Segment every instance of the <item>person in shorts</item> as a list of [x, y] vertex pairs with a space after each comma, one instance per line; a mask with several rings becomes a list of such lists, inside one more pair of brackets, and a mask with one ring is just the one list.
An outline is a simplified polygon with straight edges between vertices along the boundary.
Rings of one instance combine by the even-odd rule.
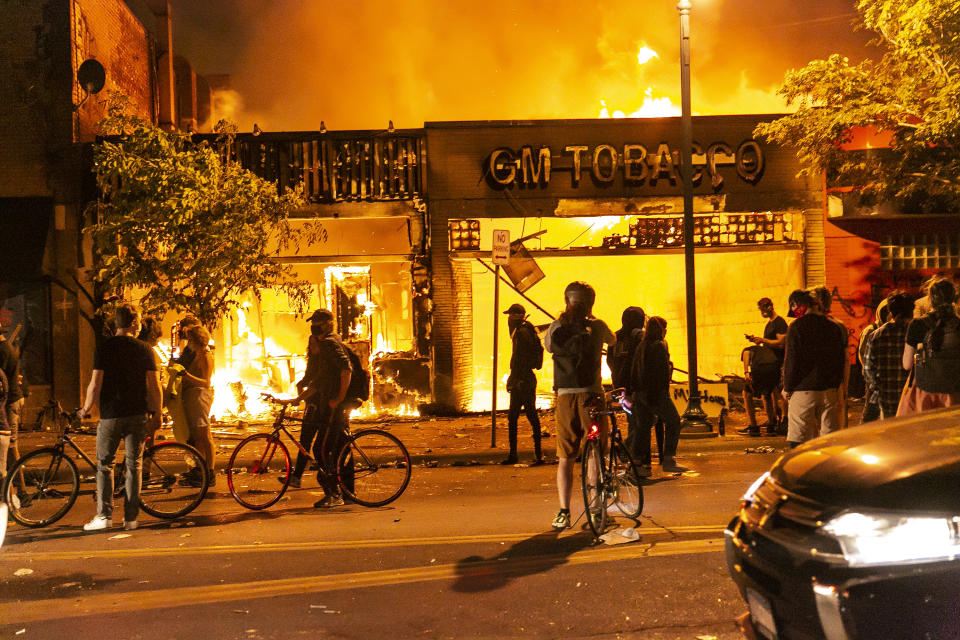
[[[614, 345], [616, 338], [606, 323], [591, 315], [596, 293], [588, 283], [576, 281], [569, 284], [564, 293], [566, 306], [559, 318], [551, 324], [545, 337], [545, 349], [553, 355], [554, 369], [554, 387], [557, 394], [555, 412], [557, 427], [557, 442], [556, 447], [558, 460], [557, 485], [560, 509], [552, 523], [555, 530], [569, 528], [571, 522], [569, 505], [572, 486], [573, 470], [585, 432], [591, 423], [590, 412], [592, 405], [603, 409], [603, 394], [601, 368], [603, 345]], [[606, 446], [608, 428], [605, 418], [601, 413], [599, 424], [601, 442]]]
[[[744, 397], [749, 423], [748, 428], [737, 431], [742, 435], [760, 436], [762, 427], [768, 435], [777, 435], [785, 413], [779, 401], [785, 341], [788, 327], [786, 321], [776, 313], [771, 298], [763, 297], [756, 303], [761, 315], [768, 320], [762, 336], [744, 335], [754, 346], [745, 350], [743, 356], [747, 386], [744, 390]], [[756, 423], [753, 398], [761, 398], [767, 417], [767, 422], [761, 426]]]

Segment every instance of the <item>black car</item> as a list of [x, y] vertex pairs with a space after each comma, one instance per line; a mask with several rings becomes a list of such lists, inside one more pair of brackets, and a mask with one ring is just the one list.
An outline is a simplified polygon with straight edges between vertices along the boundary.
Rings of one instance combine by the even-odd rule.
[[785, 453], [743, 496], [740, 511], [725, 530], [726, 561], [731, 574], [748, 605], [749, 613], [739, 619], [747, 637], [793, 639], [951, 639], [960, 639], [960, 409], [947, 409], [855, 427], [818, 438]]

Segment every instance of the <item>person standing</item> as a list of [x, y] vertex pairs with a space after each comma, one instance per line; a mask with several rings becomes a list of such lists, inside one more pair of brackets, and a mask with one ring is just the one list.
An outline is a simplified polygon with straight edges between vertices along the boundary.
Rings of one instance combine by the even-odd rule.
[[910, 403], [905, 401], [912, 397], [906, 392], [897, 410], [897, 415], [907, 415], [937, 408], [960, 405], [960, 321], [955, 310], [956, 291], [951, 280], [943, 279], [933, 282], [929, 287], [929, 299], [931, 310], [927, 315], [912, 320], [908, 326], [902, 356], [902, 367], [914, 373], [914, 385], [917, 390]]
[[641, 475], [650, 476], [652, 460], [650, 445], [650, 430], [658, 419], [664, 421], [664, 440], [661, 465], [663, 471], [674, 473], [686, 471], [685, 467], [680, 466], [675, 460], [681, 427], [680, 418], [669, 392], [673, 368], [666, 340], [667, 321], [661, 317], [652, 316], [647, 321], [643, 339], [637, 351], [633, 367], [634, 407], [638, 414], [638, 422], [641, 428], [639, 461], [642, 466]]
[[[198, 450], [206, 463], [207, 471], [207, 486], [212, 487], [216, 485], [215, 470], [215, 449], [210, 431], [209, 415], [213, 397], [211, 381], [215, 366], [214, 359], [209, 346], [211, 334], [202, 326], [198, 324], [190, 327], [186, 330], [187, 347], [192, 355], [188, 365], [172, 367], [181, 377], [181, 393], [184, 415], [190, 436], [189, 440]], [[194, 475], [183, 480], [189, 484], [198, 484], [202, 475], [198, 472]]]
[[791, 448], [822, 434], [826, 434], [841, 428], [839, 388], [843, 381], [845, 365], [847, 334], [833, 320], [824, 315], [810, 292], [797, 289], [789, 295], [789, 316], [797, 319], [790, 325], [787, 333], [783, 380], [783, 395], [788, 404], [788, 426], [787, 441]]
[[[337, 506], [344, 504], [337, 482], [335, 453], [339, 450], [348, 429], [348, 409], [344, 404], [352, 373], [352, 368], [347, 349], [334, 329], [334, 318], [332, 313], [325, 309], [319, 309], [310, 316], [311, 335], [308, 340], [307, 365], [304, 376], [297, 384], [299, 393], [296, 398], [284, 401], [290, 404], [305, 402], [301, 431], [300, 444], [306, 449], [311, 451], [320, 468], [318, 479], [326, 495], [313, 504], [317, 508]], [[290, 480], [291, 485], [298, 488], [308, 461], [307, 457], [299, 453]]]
[[[621, 388], [624, 390], [621, 400], [625, 410], [628, 429], [625, 444], [633, 459], [639, 462], [641, 454], [641, 431], [636, 410], [632, 405], [633, 392], [631, 376], [631, 368], [636, 352], [642, 339], [646, 320], [646, 313], [641, 307], [633, 306], [625, 308], [621, 318], [623, 326], [615, 332], [616, 342], [607, 352], [607, 363], [611, 373], [611, 381], [615, 389]], [[647, 441], [646, 448], [649, 453], [649, 431], [646, 431]], [[641, 476], [645, 476], [645, 468], [638, 469]]]
[[115, 335], [104, 340], [97, 346], [92, 374], [83, 406], [77, 413], [81, 419], [88, 416], [94, 405], [99, 405], [100, 415], [96, 439], [97, 469], [97, 515], [83, 526], [84, 531], [104, 530], [112, 526], [113, 503], [113, 460], [122, 439], [124, 443], [125, 457], [125, 483], [124, 530], [137, 529], [143, 446], [148, 427], [154, 430], [160, 427], [161, 391], [158, 371], [150, 348], [135, 337], [140, 331], [140, 313], [133, 305], [125, 303], [117, 306], [115, 313]]
[[[874, 332], [890, 320], [890, 313], [888, 307], [889, 296], [878, 304], [873, 321], [862, 330], [858, 345], [857, 355], [863, 371], [865, 386], [865, 397], [864, 406], [861, 418], [861, 424], [876, 420], [881, 417], [880, 393], [878, 389], [872, 386], [872, 381], [867, 378], [866, 365], [866, 353], [869, 342]], [[899, 364], [899, 359], [902, 354], [898, 352], [898, 368], [902, 368]], [[911, 300], [911, 310], [914, 305]]]
[[897, 292], [887, 297], [885, 306], [891, 316], [890, 320], [872, 332], [865, 342], [863, 353], [863, 368], [865, 380], [875, 396], [879, 409], [878, 418], [889, 418], [895, 416], [901, 394], [909, 373], [903, 366], [902, 357], [907, 335], [907, 329], [913, 314], [914, 303], [911, 297], [904, 293]]
[[848, 355], [848, 346], [850, 333], [843, 322], [831, 314], [832, 302], [832, 295], [826, 287], [821, 285], [812, 288], [810, 292], [820, 313], [833, 322], [839, 329], [844, 337], [844, 352], [842, 380], [838, 387], [838, 394], [840, 406], [840, 428], [848, 428], [848, 388], [850, 369], [850, 361]]
[[[765, 296], [756, 303], [763, 318], [767, 319], [762, 336], [746, 335], [747, 339], [764, 352], [754, 352], [746, 373], [749, 390], [745, 389], [744, 394], [750, 425], [746, 430], [740, 430], [741, 434], [756, 436], [760, 435], [760, 427], [765, 428], [768, 435], [775, 435], [783, 422], [782, 407], [778, 398], [781, 385], [781, 379], [784, 356], [784, 346], [788, 329], [786, 321], [776, 313], [772, 300]], [[758, 427], [753, 410], [753, 397], [761, 397], [767, 417], [767, 423]]]
[[[552, 523], [553, 528], [558, 530], [569, 528], [571, 521], [569, 508], [574, 465], [586, 430], [591, 422], [590, 405], [604, 407], [601, 368], [603, 344], [614, 345], [616, 338], [605, 322], [591, 315], [596, 295], [593, 287], [584, 282], [576, 281], [569, 284], [564, 291], [565, 309], [558, 319], [549, 326], [545, 339], [545, 348], [553, 355], [554, 371], [554, 387], [556, 392], [557, 454], [558, 459], [557, 484], [560, 509]], [[601, 413], [599, 423], [599, 436], [605, 448], [608, 432], [606, 417]]]
[[0, 323], [0, 368], [5, 374], [7, 382], [7, 399], [4, 414], [6, 426], [5, 433], [0, 433], [0, 472], [5, 474], [8, 468], [19, 459], [18, 442], [18, 435], [22, 417], [23, 395], [19, 370], [19, 357], [10, 342], [6, 337], [7, 325]]
[[524, 412], [531, 426], [534, 445], [534, 460], [531, 467], [544, 464], [541, 447], [541, 426], [535, 403], [537, 380], [533, 370], [541, 368], [543, 360], [543, 348], [535, 328], [526, 318], [524, 306], [514, 303], [503, 313], [508, 316], [508, 325], [512, 342], [512, 351], [510, 363], [510, 372], [506, 384], [510, 397], [508, 416], [508, 436], [510, 451], [508, 456], [501, 464], [517, 464], [517, 453], [518, 424], [520, 413]]

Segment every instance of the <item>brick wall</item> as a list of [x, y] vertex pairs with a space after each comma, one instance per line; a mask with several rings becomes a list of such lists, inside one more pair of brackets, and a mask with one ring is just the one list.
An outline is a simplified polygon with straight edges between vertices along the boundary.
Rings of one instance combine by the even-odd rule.
[[454, 390], [456, 406], [461, 409], [467, 408], [472, 400], [473, 390], [473, 321], [472, 284], [472, 265], [470, 261], [457, 260], [453, 262], [452, 269], [454, 286], [452, 299], [454, 307], [452, 348], [454, 381]]
[[[92, 58], [103, 64], [106, 74], [106, 85], [101, 93], [90, 97], [79, 110], [75, 132], [77, 141], [91, 141], [96, 135], [95, 125], [102, 116], [100, 101], [110, 91], [122, 92], [130, 99], [132, 109], [150, 121], [155, 121], [155, 72], [151, 61], [153, 46], [146, 29], [131, 12], [122, 0], [70, 0], [73, 41], [72, 63], [74, 70], [86, 59]], [[85, 94], [74, 79], [73, 90], [75, 104], [79, 102]]]

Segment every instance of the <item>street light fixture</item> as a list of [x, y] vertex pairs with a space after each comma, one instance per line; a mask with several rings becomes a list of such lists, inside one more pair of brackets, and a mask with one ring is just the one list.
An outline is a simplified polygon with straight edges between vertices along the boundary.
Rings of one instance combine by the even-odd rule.
[[681, 122], [682, 126], [681, 169], [683, 187], [684, 229], [684, 244], [689, 388], [688, 403], [682, 417], [683, 434], [689, 437], [708, 436], [713, 435], [712, 429], [701, 406], [697, 375], [697, 352], [694, 251], [694, 231], [692, 170], [692, 129], [690, 75], [689, 21], [692, 4], [690, 0], [679, 0], [677, 7], [679, 13], [681, 38]]

